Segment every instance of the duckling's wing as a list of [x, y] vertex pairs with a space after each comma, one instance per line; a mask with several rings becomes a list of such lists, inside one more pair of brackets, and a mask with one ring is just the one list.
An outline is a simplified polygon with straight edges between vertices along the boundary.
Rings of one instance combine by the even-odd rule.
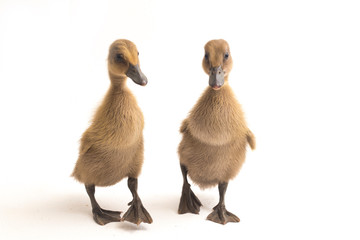
[[188, 124], [188, 120], [187, 119], [183, 120], [183, 121], [180, 128], [180, 133], [183, 133], [187, 131]]
[[82, 137], [81, 139], [80, 150], [80, 155], [82, 155], [88, 152], [93, 145], [94, 142], [89, 135], [91, 135], [87, 132], [85, 132]]
[[251, 131], [251, 130], [248, 129], [247, 133], [246, 134], [247, 140], [252, 150], [254, 150], [256, 147], [256, 139], [254, 135]]
[[82, 155], [86, 153], [91, 149], [92, 145], [93, 144], [85, 144], [87, 143], [83, 144], [85, 143], [81, 144], [80, 149], [80, 155]]

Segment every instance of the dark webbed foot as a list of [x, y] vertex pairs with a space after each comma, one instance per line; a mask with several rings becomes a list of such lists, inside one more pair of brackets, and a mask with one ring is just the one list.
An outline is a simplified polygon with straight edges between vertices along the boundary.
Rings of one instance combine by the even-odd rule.
[[121, 217], [120, 216], [121, 212], [107, 210], [99, 208], [95, 208], [97, 209], [93, 209], [93, 217], [94, 221], [100, 225], [104, 225], [111, 222], [119, 222], [121, 221]]
[[104, 225], [111, 222], [118, 222], [122, 219], [121, 218], [120, 216], [121, 212], [102, 209], [97, 202], [95, 198], [95, 185], [85, 185], [88, 194], [91, 202], [92, 208], [93, 217], [94, 221], [100, 225]]
[[180, 214], [190, 213], [199, 214], [200, 208], [202, 205], [200, 201], [193, 192], [190, 187], [190, 184], [186, 183], [184, 183], [184, 184], [180, 201], [178, 211], [179, 215]]
[[218, 204], [213, 208], [213, 212], [207, 216], [207, 220], [208, 220], [221, 224], [225, 224], [229, 222], [240, 222], [240, 220], [237, 216], [226, 210], [224, 200], [228, 184], [227, 182], [223, 183], [219, 183], [218, 187], [220, 199]]
[[224, 205], [219, 205], [219, 204], [213, 208], [214, 211], [207, 216], [207, 220], [208, 220], [221, 224], [225, 224], [229, 222], [240, 222], [240, 220], [237, 216], [232, 213], [227, 211]]
[[128, 221], [135, 224], [139, 225], [142, 222], [146, 223], [151, 224], [153, 221], [150, 215], [147, 211], [143, 206], [140, 199], [139, 199], [135, 201], [134, 200], [129, 203], [130, 206], [126, 213], [123, 216], [121, 220], [122, 221]]
[[198, 214], [202, 205], [200, 201], [196, 196], [191, 189], [191, 187], [187, 180], [187, 172], [188, 172], [187, 168], [183, 165], [181, 165], [181, 169], [183, 177], [183, 185], [182, 194], [180, 200], [178, 211], [179, 214], [191, 213]]
[[128, 181], [128, 186], [133, 196], [133, 200], [127, 205], [131, 205], [130, 206], [126, 213], [125, 213], [121, 219], [121, 221], [128, 221], [135, 224], [139, 225], [142, 222], [151, 224], [153, 221], [150, 215], [144, 207], [137, 193], [137, 179], [133, 178], [129, 178]]

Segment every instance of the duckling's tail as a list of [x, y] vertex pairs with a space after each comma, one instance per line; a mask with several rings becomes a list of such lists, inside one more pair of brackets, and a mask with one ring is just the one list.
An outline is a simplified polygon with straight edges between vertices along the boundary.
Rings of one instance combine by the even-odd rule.
[[247, 140], [252, 150], [254, 150], [256, 147], [256, 139], [253, 133], [249, 130], [247, 132], [246, 138], [247, 136]]

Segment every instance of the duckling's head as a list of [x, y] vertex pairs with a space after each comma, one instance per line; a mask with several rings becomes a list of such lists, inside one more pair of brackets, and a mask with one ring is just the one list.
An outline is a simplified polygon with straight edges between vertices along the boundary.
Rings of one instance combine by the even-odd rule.
[[215, 90], [219, 90], [224, 84], [228, 77], [228, 75], [232, 68], [232, 58], [230, 53], [230, 49], [228, 43], [222, 39], [212, 40], [206, 43], [205, 47], [205, 53], [202, 64], [204, 70], [209, 76], [209, 85]]
[[122, 82], [128, 77], [130, 78], [137, 84], [144, 86], [147, 84], [147, 78], [142, 72], [139, 65], [139, 59], [138, 57], [139, 53], [137, 49], [135, 44], [128, 40], [120, 39], [113, 42], [110, 47], [109, 51], [108, 60], [108, 67], [109, 73], [111, 77], [112, 83], [115, 84]]

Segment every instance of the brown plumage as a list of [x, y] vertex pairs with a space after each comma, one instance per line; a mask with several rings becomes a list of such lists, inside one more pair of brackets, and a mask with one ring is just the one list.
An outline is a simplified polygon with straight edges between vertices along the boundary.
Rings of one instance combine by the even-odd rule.
[[[127, 40], [117, 40], [110, 46], [108, 60], [108, 68], [111, 85], [102, 103], [97, 110], [90, 126], [82, 135], [79, 156], [74, 170], [73, 175], [77, 180], [85, 184], [88, 193], [93, 207], [94, 220], [101, 225], [114, 221], [126, 220], [138, 224], [142, 222], [152, 223], [152, 219], [143, 206], [140, 199], [137, 194], [137, 179], [140, 173], [143, 162], [144, 154], [143, 136], [144, 118], [134, 96], [126, 85], [126, 80], [128, 76], [136, 83], [140, 85], [146, 85], [147, 79], [141, 71], [139, 67], [138, 51], [135, 44]], [[113, 185], [128, 176], [128, 184], [134, 198], [128, 211], [121, 220], [119, 212], [114, 212], [106, 210], [100, 208], [94, 197], [95, 186], [108, 186]]]
[[240, 220], [233, 214], [225, 210], [224, 197], [228, 182], [236, 176], [245, 160], [246, 148], [248, 143], [252, 149], [255, 149], [255, 138], [253, 134], [247, 126], [241, 106], [236, 99], [233, 92], [228, 83], [228, 75], [232, 68], [232, 60], [228, 43], [224, 40], [211, 40], [205, 46], [205, 55], [203, 61], [203, 69], [209, 76], [209, 85], [191, 111], [189, 115], [183, 122], [180, 129], [183, 137], [178, 149], [181, 167], [184, 179], [183, 190], [179, 207], [179, 213], [198, 213], [200, 209], [201, 204], [199, 200], [192, 191], [187, 181], [187, 173], [192, 180], [202, 188], [212, 187], [219, 184], [220, 199], [219, 204], [214, 208], [214, 212], [209, 215], [207, 219], [219, 223], [236, 222]]

